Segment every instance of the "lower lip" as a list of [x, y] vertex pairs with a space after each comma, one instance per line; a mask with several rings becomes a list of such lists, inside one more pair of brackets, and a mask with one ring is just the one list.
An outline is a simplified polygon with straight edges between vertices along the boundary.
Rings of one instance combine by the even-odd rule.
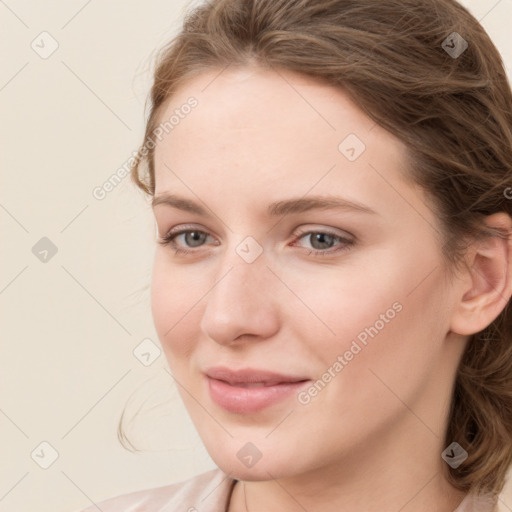
[[215, 403], [226, 410], [233, 413], [253, 413], [261, 410], [287, 398], [296, 393], [310, 381], [305, 381], [290, 383], [283, 383], [269, 386], [251, 387], [238, 387], [219, 380], [208, 377], [210, 396]]

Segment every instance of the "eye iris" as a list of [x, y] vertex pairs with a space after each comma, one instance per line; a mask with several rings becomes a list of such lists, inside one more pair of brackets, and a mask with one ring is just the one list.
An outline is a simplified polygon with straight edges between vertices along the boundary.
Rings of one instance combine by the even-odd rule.
[[[325, 233], [316, 233], [310, 235], [311, 245], [316, 249], [324, 249], [329, 248], [333, 245], [328, 241], [332, 242], [333, 241], [333, 237], [332, 236]], [[321, 246], [319, 247], [315, 247], [315, 242], [319, 242]], [[327, 244], [327, 248], [326, 246], [322, 246], [322, 244]], [[327, 242], [324, 240], [327, 238]]]
[[[190, 231], [186, 233], [185, 234], [185, 239], [188, 246], [195, 247], [201, 245], [201, 242], [203, 242], [206, 235], [205, 233], [202, 233], [198, 231]], [[198, 242], [200, 243], [195, 243]]]

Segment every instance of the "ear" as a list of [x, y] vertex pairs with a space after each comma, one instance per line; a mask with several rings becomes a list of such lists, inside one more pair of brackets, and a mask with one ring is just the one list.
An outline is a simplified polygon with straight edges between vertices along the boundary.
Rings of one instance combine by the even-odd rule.
[[507, 240], [494, 236], [473, 242], [467, 253], [467, 268], [464, 272], [461, 282], [459, 302], [454, 311], [450, 328], [452, 332], [462, 335], [470, 335], [480, 332], [493, 322], [502, 311], [510, 299], [512, 294], [512, 218], [504, 212], [500, 212], [487, 217], [485, 221], [486, 225], [492, 228], [497, 228], [507, 234]]

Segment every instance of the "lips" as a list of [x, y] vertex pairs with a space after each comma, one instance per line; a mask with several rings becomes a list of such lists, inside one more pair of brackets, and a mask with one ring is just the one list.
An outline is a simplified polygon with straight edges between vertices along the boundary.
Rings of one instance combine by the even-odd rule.
[[205, 371], [211, 398], [218, 405], [229, 412], [238, 413], [249, 413], [259, 411], [289, 397], [310, 381], [307, 377], [286, 375], [262, 370], [250, 369], [232, 370], [225, 367], [214, 367]]

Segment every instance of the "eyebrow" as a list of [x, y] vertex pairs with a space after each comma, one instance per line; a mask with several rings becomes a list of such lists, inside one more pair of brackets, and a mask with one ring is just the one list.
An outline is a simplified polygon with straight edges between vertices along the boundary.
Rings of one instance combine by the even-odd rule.
[[[372, 214], [377, 214], [374, 210], [364, 204], [348, 200], [340, 197], [308, 196], [278, 201], [270, 204], [267, 209], [267, 215], [274, 217], [306, 212], [312, 210], [326, 210], [333, 209], [349, 211], [355, 211]], [[152, 208], [158, 205], [164, 205], [202, 216], [209, 216], [207, 210], [197, 203], [186, 198], [172, 194], [164, 193], [153, 197], [152, 204]]]

